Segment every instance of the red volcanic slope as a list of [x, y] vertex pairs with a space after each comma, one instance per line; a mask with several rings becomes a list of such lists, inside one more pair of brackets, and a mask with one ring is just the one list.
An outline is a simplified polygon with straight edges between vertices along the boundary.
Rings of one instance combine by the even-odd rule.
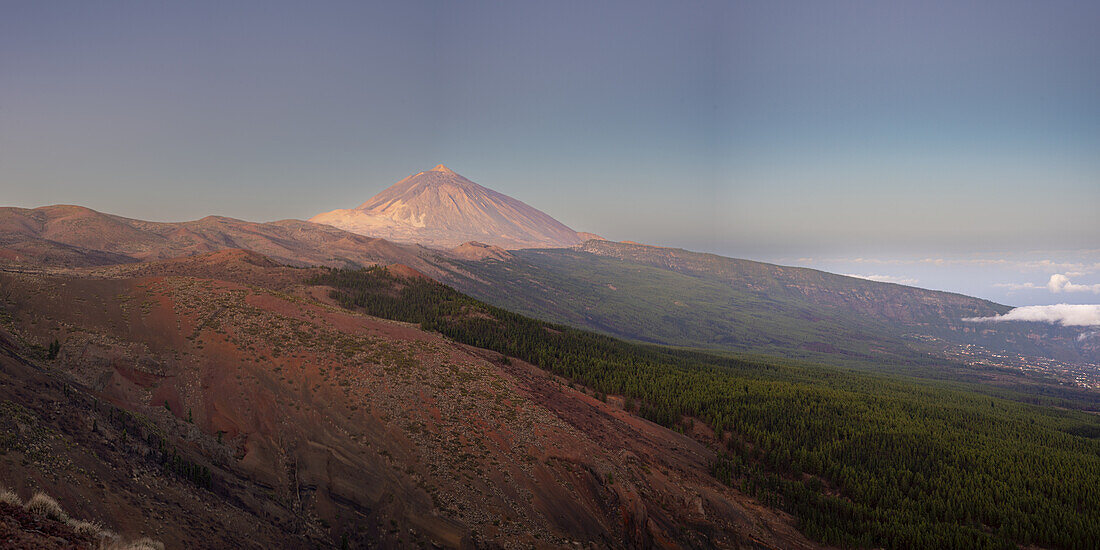
[[[707, 470], [714, 456], [705, 433], [679, 434], [625, 412], [617, 395], [603, 402], [534, 367], [398, 323], [349, 312], [312, 299], [318, 289], [300, 285], [316, 271], [269, 266], [250, 252], [220, 252], [187, 259], [143, 264], [145, 271], [128, 273], [125, 266], [83, 271], [77, 276], [0, 272], [9, 316], [0, 336], [0, 404], [17, 403], [19, 413], [0, 415], [0, 426], [12, 434], [17, 460], [0, 461], [0, 477], [43, 486], [69, 509], [108, 523], [127, 535], [148, 534], [181, 547], [338, 547], [345, 538], [351, 547], [471, 547], [815, 547], [794, 529], [792, 520], [719, 483]], [[213, 471], [214, 490], [195, 487], [159, 466], [147, 442], [162, 433], [181, 457]], [[57, 359], [40, 364], [23, 343], [45, 346], [56, 337], [62, 344]], [[111, 413], [116, 405], [141, 417]]]

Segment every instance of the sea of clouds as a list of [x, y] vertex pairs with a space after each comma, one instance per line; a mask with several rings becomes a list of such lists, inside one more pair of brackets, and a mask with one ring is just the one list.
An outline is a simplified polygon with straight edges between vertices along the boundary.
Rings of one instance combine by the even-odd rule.
[[981, 317], [965, 318], [964, 321], [973, 322], [990, 322], [1021, 321], [1042, 322], [1066, 326], [1079, 326], [1083, 327], [1100, 326], [1100, 305], [1066, 304], [1017, 307], [1005, 314], [987, 317]]

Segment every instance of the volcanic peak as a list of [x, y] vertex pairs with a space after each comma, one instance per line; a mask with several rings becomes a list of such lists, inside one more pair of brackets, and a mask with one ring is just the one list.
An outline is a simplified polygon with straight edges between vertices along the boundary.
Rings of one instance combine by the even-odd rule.
[[507, 249], [530, 248], [556, 248], [573, 246], [584, 241], [576, 232], [544, 213], [518, 200], [482, 186], [440, 164], [430, 170], [414, 174], [383, 190], [355, 208], [334, 210], [314, 216], [310, 221], [334, 226], [352, 232], [402, 242], [409, 242], [438, 248], [449, 249], [469, 241], [477, 241]]

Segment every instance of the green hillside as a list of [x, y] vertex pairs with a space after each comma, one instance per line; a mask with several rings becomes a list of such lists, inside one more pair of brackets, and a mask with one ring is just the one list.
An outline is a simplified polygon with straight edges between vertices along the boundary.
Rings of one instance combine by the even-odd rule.
[[462, 291], [500, 307], [560, 323], [587, 328], [630, 339], [678, 346], [758, 353], [808, 359], [828, 358], [856, 363], [873, 362], [910, 363], [924, 360], [923, 354], [913, 352], [911, 342], [884, 320], [877, 320], [840, 307], [814, 303], [796, 295], [767, 288], [737, 287], [718, 279], [690, 275], [666, 269], [577, 251], [555, 249], [514, 251], [513, 261], [454, 261], [459, 271], [473, 273], [474, 277], [455, 276], [446, 281]]
[[837, 354], [868, 358], [886, 353], [898, 359], [912, 355], [903, 341], [889, 334], [884, 324], [864, 321], [836, 310], [799, 301], [789, 296], [735, 287], [718, 280], [690, 276], [673, 271], [575, 251], [557, 249], [513, 251], [516, 259], [506, 262], [482, 261], [456, 261], [463, 270], [475, 274], [475, 278], [456, 277], [447, 281], [465, 293], [513, 311], [631, 339], [663, 344], [779, 354], [795, 357], [815, 357], [814, 350], [830, 350]]
[[463, 292], [493, 304], [536, 317], [640, 341], [697, 348], [756, 353], [869, 366], [882, 364], [903, 365], [926, 362], [927, 338], [955, 344], [975, 344], [990, 349], [1069, 361], [1098, 362], [1097, 351], [1083, 348], [1076, 342], [1077, 330], [1033, 323], [973, 324], [962, 319], [1006, 313], [1010, 307], [962, 295], [865, 280], [808, 269], [786, 267], [681, 250], [590, 240], [581, 250], [555, 249], [513, 251], [508, 261], [450, 260], [450, 274], [443, 280]]

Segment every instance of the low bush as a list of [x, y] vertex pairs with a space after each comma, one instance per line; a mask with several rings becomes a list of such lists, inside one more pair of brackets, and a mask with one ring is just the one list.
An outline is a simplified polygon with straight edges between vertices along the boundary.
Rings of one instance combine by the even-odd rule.
[[93, 522], [73, 519], [69, 519], [66, 523], [72, 530], [81, 535], [95, 538], [99, 538], [104, 531], [100, 524]]
[[4, 487], [0, 487], [0, 502], [15, 506], [22, 506], [23, 503], [20, 497], [14, 492]]
[[119, 550], [164, 550], [165, 547], [163, 543], [149, 538], [142, 538], [124, 545]]
[[58, 521], [65, 522], [69, 519], [67, 515], [56, 500], [41, 492], [37, 492], [29, 499], [25, 505], [25, 509], [33, 514]]

